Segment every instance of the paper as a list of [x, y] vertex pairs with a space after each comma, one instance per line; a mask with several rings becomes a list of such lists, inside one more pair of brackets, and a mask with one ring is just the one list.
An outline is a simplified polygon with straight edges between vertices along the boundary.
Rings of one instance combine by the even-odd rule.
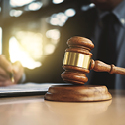
[[0, 87], [0, 96], [5, 96], [1, 94], [7, 94], [11, 93], [9, 94], [19, 93], [23, 93], [23, 96], [25, 92], [26, 93], [41, 92], [47, 92], [50, 86], [54, 85], [58, 85], [62, 83], [55, 84], [53, 83], [43, 83], [39, 84], [33, 83], [28, 83], [24, 84], [20, 84], [9, 86], [4, 87]]

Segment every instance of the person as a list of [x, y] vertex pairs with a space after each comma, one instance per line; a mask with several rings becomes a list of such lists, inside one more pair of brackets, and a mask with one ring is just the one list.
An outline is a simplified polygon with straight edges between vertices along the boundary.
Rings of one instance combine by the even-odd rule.
[[[0, 86], [4, 86], [13, 85], [18, 83], [22, 76], [24, 71], [22, 70], [24, 70], [20, 62], [16, 62], [12, 65], [6, 58], [4, 55], [0, 55]], [[13, 82], [11, 79], [11, 74], [12, 74], [13, 72], [15, 77]]]
[[[80, 36], [85, 37], [91, 39], [95, 46], [96, 47], [92, 50], [93, 56], [92, 58], [95, 60], [97, 59], [103, 61], [107, 63], [111, 62], [117, 66], [120, 67], [125, 67], [125, 65], [124, 61], [125, 61], [124, 57], [125, 49], [124, 51], [125, 45], [125, 7], [124, 9], [125, 4], [125, 0], [91, 0], [95, 5], [95, 7], [88, 8], [88, 10], [86, 11], [81, 11], [78, 7], [78, 9], [75, 16], [71, 18], [68, 19], [68, 20], [63, 27], [62, 32], [61, 41], [59, 46], [53, 55], [48, 58], [47, 59], [45, 63], [43, 63], [43, 66], [32, 71], [28, 74], [29, 73], [26, 73], [26, 81], [41, 82], [46, 82], [44, 81], [51, 82], [62, 82], [62, 79], [60, 75], [63, 72], [62, 67], [63, 57], [64, 51], [67, 47], [65, 43], [70, 37], [75, 36]], [[100, 84], [105, 85], [110, 89], [115, 89], [113, 88], [121, 89], [125, 89], [125, 83], [124, 85], [125, 77], [122, 75], [118, 75], [120, 74], [110, 76], [106, 73], [96, 73], [92, 71], [88, 74], [89, 80], [87, 84]], [[104, 19], [107, 20], [106, 23], [102, 20], [106, 17], [114, 17], [112, 18]], [[113, 43], [109, 43], [109, 41], [117, 41]], [[107, 41], [106, 45], [105, 46], [103, 41]], [[105, 37], [105, 33], [110, 35], [108, 36], [106, 35], [106, 39]], [[113, 57], [112, 61], [108, 60]], [[113, 39], [109, 39], [110, 37], [111, 35]], [[104, 28], [106, 27], [107, 25], [109, 29]], [[27, 68], [25, 72], [29, 72], [28, 71]], [[81, 2], [83, 1], [79, 1], [82, 6]], [[106, 50], [105, 52], [101, 50]], [[110, 22], [110, 24], [107, 23]], [[109, 15], [111, 16], [106, 16]], [[115, 29], [110, 29], [113, 28]], [[104, 30], [105, 32], [102, 31]], [[103, 43], [102, 45], [100, 44]], [[104, 57], [106, 58], [101, 58]], [[15, 78], [16, 80], [16, 75]], [[40, 78], [42, 79], [37, 79]], [[17, 82], [19, 81], [18, 79]]]

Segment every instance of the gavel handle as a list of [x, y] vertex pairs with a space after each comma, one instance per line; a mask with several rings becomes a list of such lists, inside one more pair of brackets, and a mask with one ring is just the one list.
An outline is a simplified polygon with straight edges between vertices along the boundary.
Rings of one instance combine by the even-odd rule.
[[91, 60], [90, 69], [91, 71], [93, 68], [94, 71], [99, 72], [107, 72], [111, 74], [121, 74], [125, 75], [125, 68], [122, 68], [114, 66], [113, 64], [109, 65], [102, 62], [98, 60], [94, 61], [95, 60]]

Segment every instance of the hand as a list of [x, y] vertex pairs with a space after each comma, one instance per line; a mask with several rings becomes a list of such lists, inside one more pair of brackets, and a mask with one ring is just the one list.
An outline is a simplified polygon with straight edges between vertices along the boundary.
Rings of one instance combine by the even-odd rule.
[[10, 73], [14, 72], [13, 71], [13, 68], [11, 64], [11, 63], [8, 62], [4, 55], [0, 55], [0, 86], [5, 86], [15, 84], [11, 81], [10, 77]]
[[20, 62], [18, 61], [14, 63], [13, 66], [14, 77], [15, 83], [18, 83], [22, 77], [23, 73], [24, 73], [24, 69]]
[[[18, 82], [21, 78], [23, 73], [23, 69], [22, 65], [18, 62], [14, 63], [13, 65], [6, 59], [4, 55], [0, 55], [0, 86], [6, 86], [11, 85], [19, 83]], [[14, 80], [16, 81], [13, 82], [11, 81], [10, 74], [13, 73], [14, 73]]]

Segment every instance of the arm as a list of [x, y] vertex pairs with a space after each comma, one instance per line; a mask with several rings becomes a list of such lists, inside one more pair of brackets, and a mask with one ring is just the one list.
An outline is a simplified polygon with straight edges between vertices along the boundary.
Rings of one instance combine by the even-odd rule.
[[[23, 69], [22, 65], [18, 62], [14, 63], [13, 65], [6, 59], [4, 55], [0, 55], [0, 86], [6, 86], [10, 85], [17, 84], [21, 78], [23, 73]], [[11, 76], [10, 76], [13, 72], [14, 74], [14, 81], [11, 80]]]

